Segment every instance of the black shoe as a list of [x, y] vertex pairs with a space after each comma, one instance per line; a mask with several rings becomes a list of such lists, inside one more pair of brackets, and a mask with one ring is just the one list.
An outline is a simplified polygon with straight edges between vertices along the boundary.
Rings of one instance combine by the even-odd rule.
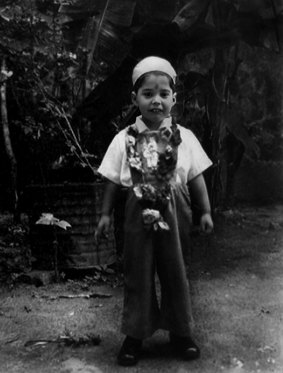
[[124, 366], [132, 366], [137, 364], [138, 362], [142, 346], [142, 340], [137, 339], [127, 336], [124, 341], [118, 355], [118, 364]]
[[198, 359], [200, 356], [200, 350], [199, 348], [190, 337], [181, 337], [176, 335], [172, 333], [170, 333], [170, 342], [175, 349], [182, 354], [183, 358], [186, 360], [191, 360]]

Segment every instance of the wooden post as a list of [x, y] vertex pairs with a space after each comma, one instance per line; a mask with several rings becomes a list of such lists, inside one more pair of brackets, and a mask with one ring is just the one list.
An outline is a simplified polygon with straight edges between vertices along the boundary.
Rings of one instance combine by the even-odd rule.
[[59, 276], [58, 263], [58, 244], [59, 246], [57, 234], [56, 228], [57, 229], [56, 225], [53, 225], [53, 246], [54, 264], [54, 268], [55, 280], [58, 284], [59, 280]]
[[6, 82], [8, 78], [8, 73], [6, 67], [6, 62], [4, 57], [1, 65], [0, 86], [1, 108], [1, 118], [2, 128], [4, 143], [4, 147], [7, 155], [10, 168], [11, 187], [12, 191], [13, 200], [14, 220], [17, 221], [19, 220], [18, 209], [17, 176], [17, 164], [13, 149], [11, 140], [9, 124], [8, 120], [7, 101], [7, 84]]

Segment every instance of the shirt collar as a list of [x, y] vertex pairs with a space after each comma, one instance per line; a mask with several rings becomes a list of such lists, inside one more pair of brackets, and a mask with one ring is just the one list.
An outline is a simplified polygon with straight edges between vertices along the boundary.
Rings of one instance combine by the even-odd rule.
[[[146, 131], [150, 131], [150, 130], [146, 125], [142, 119], [142, 116], [138, 116], [136, 119], [135, 125], [139, 133], [145, 132]], [[172, 120], [171, 116], [166, 118], [165, 118], [159, 128], [166, 128], [170, 129], [170, 128], [172, 124]]]

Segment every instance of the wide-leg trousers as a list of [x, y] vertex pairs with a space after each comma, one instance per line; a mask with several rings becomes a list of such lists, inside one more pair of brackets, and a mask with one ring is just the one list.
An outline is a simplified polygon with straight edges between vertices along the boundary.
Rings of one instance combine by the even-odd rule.
[[[149, 337], [158, 329], [164, 329], [180, 336], [189, 336], [191, 332], [191, 324], [192, 318], [191, 311], [190, 292], [186, 269], [186, 257], [189, 253], [190, 241], [190, 231], [192, 223], [192, 217], [189, 192], [186, 185], [174, 183], [171, 186], [171, 197], [163, 217], [170, 227], [170, 231], [162, 230], [157, 231], [145, 229], [142, 219], [141, 207], [132, 189], [130, 189], [126, 205], [125, 218], [124, 271], [124, 305], [122, 321], [122, 333], [135, 338], [142, 339]], [[160, 307], [158, 303], [155, 286], [155, 276], [156, 270], [158, 275], [161, 287], [161, 296]]]

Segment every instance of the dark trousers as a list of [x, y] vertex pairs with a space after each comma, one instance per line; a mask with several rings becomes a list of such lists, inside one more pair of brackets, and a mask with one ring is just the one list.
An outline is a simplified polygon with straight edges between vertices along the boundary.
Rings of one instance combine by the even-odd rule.
[[[189, 336], [191, 332], [190, 328], [191, 320], [191, 310], [189, 284], [187, 278], [185, 260], [189, 253], [190, 241], [190, 230], [192, 222], [189, 193], [186, 185], [178, 184], [172, 184], [171, 191], [171, 198], [165, 212], [163, 214], [164, 219], [170, 227], [170, 231], [160, 231], [146, 230], [143, 224], [140, 205], [132, 190], [130, 190], [126, 205], [124, 259], [124, 277], [125, 281], [124, 296], [124, 306], [122, 324], [122, 333], [135, 338], [142, 339], [150, 337], [156, 329], [164, 329], [181, 336]], [[161, 288], [161, 302], [159, 307], [157, 300], [155, 288], [155, 274], [156, 270], [159, 277]]]

